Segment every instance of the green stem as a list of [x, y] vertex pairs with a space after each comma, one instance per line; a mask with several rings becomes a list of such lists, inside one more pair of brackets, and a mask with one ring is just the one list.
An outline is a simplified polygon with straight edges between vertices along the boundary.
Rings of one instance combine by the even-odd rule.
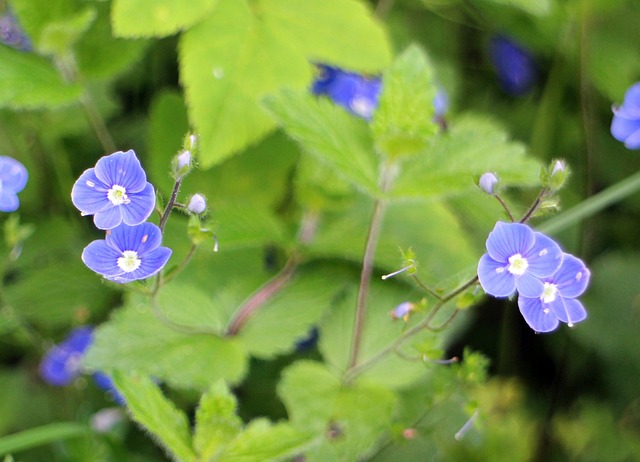
[[[367, 302], [374, 264], [375, 253], [387, 205], [386, 199], [376, 199], [372, 216], [369, 227], [362, 264], [360, 280], [352, 338], [348, 364], [349, 369], [353, 368], [357, 365], [362, 339], [366, 315]], [[387, 191], [391, 184], [395, 169], [392, 164], [387, 164], [383, 166], [380, 181], [380, 188], [383, 193]]]
[[515, 220], [509, 209], [506, 204], [503, 200], [499, 195], [495, 194], [494, 196], [496, 199], [501, 205], [507, 214], [507, 215], [511, 222], [515, 222]]
[[162, 233], [166, 222], [171, 212], [176, 201], [179, 190], [182, 182], [182, 178], [178, 178], [175, 182], [170, 199], [161, 217], [158, 225]]
[[640, 191], [640, 171], [629, 177], [586, 199], [577, 205], [548, 220], [538, 228], [544, 233], [553, 234], [563, 230], [577, 223], [586, 218], [594, 215], [610, 205], [619, 201], [639, 191]]

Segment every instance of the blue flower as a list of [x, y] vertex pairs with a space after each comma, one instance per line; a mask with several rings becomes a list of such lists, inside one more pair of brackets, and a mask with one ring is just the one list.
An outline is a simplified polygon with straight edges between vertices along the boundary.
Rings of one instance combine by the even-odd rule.
[[84, 250], [82, 254], [82, 260], [90, 269], [109, 280], [120, 283], [125, 283], [137, 280], [149, 278], [157, 273], [164, 267], [173, 252], [168, 248], [160, 246], [162, 237], [160, 229], [152, 223], [144, 223], [137, 226], [130, 226], [123, 224], [118, 227], [107, 232], [105, 240], [96, 240], [90, 243]]
[[4, 156], [0, 156], [0, 211], [5, 212], [12, 212], [18, 209], [19, 205], [19, 200], [16, 194], [23, 190], [28, 180], [28, 172], [22, 163], [10, 157]]
[[30, 51], [32, 47], [29, 37], [25, 34], [14, 15], [10, 11], [6, 10], [4, 14], [0, 15], [0, 42], [13, 48], [22, 51]]
[[404, 302], [395, 307], [390, 313], [391, 317], [394, 319], [402, 319], [406, 322], [408, 321], [411, 313], [415, 308], [414, 304], [410, 302]]
[[554, 274], [562, 263], [563, 252], [553, 240], [521, 223], [508, 223], [498, 222], [488, 237], [486, 244], [487, 253], [482, 256], [479, 262], [477, 271], [480, 283], [486, 293], [496, 297], [508, 297], [514, 294], [516, 290], [523, 296], [533, 298], [539, 297], [543, 294], [544, 286], [541, 280]]
[[560, 268], [551, 276], [542, 279], [544, 290], [540, 297], [532, 298], [519, 296], [518, 305], [522, 315], [531, 328], [537, 332], [549, 332], [555, 330], [562, 321], [570, 326], [587, 318], [586, 308], [576, 298], [584, 293], [589, 283], [590, 273], [583, 262], [579, 259], [569, 254], [565, 254]]
[[74, 329], [64, 341], [48, 350], [43, 359], [39, 368], [39, 372], [44, 381], [52, 385], [59, 386], [64, 386], [69, 384], [82, 373], [81, 361], [86, 351], [92, 343], [92, 338], [93, 328], [88, 326]]
[[369, 77], [345, 71], [338, 68], [326, 65], [318, 65], [319, 74], [313, 83], [311, 91], [317, 95], [326, 95], [335, 103], [356, 115], [366, 119], [370, 119], [378, 105], [379, 97], [382, 85], [380, 77]]
[[95, 167], [86, 170], [74, 184], [71, 195], [73, 204], [85, 215], [94, 215], [94, 224], [100, 229], [112, 229], [123, 223], [134, 226], [144, 222], [151, 214], [155, 206], [155, 194], [153, 186], [146, 181], [146, 175], [134, 151], [130, 150], [126, 152], [119, 151], [98, 160]]
[[622, 106], [614, 106], [612, 109], [614, 114], [611, 126], [611, 133], [616, 140], [623, 142], [626, 148], [631, 149], [640, 149], [640, 81], [631, 86], [626, 92]]
[[528, 51], [515, 41], [505, 36], [500, 35], [493, 38], [490, 43], [489, 52], [491, 61], [496, 71], [499, 83], [505, 92], [514, 95], [521, 95], [530, 90], [534, 83], [536, 78], [536, 65], [529, 51]]

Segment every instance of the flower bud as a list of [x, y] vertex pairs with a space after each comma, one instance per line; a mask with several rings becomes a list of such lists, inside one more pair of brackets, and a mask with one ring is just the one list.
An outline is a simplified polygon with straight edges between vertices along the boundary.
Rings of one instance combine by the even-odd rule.
[[192, 133], [190, 133], [185, 136], [183, 143], [183, 149], [187, 151], [189, 151], [195, 155], [197, 155], [198, 141], [198, 136]]
[[478, 185], [484, 192], [490, 195], [494, 195], [498, 184], [499, 184], [499, 180], [496, 175], [497, 174], [490, 172], [485, 173], [479, 178]]
[[567, 179], [569, 175], [569, 169], [566, 163], [562, 160], [556, 160], [551, 163], [549, 168], [548, 185], [551, 190], [556, 191], [562, 188]]
[[174, 159], [172, 164], [173, 166], [173, 172], [175, 180], [181, 179], [188, 174], [191, 169], [192, 158], [192, 154], [190, 150], [185, 150], [178, 154]]
[[203, 213], [206, 209], [206, 200], [202, 195], [198, 194], [194, 194], [191, 198], [188, 204], [187, 209], [191, 212], [195, 214], [199, 214]]

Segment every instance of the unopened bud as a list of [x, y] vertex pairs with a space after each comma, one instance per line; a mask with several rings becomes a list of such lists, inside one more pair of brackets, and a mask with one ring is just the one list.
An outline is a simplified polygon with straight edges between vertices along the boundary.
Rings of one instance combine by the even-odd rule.
[[195, 214], [199, 214], [203, 213], [206, 209], [206, 200], [202, 195], [198, 194], [194, 194], [191, 198], [188, 204], [187, 209], [191, 212]]
[[569, 173], [569, 169], [567, 165], [563, 160], [557, 160], [553, 161], [549, 168], [550, 171], [549, 176], [548, 185], [551, 190], [556, 191], [562, 188], [568, 177]]
[[173, 163], [173, 167], [174, 177], [176, 180], [181, 179], [187, 174], [188, 174], [191, 169], [192, 155], [191, 151], [186, 150], [177, 155], [174, 159]]
[[496, 175], [497, 174], [490, 172], [485, 173], [479, 178], [478, 185], [484, 192], [490, 195], [494, 195], [498, 184], [499, 184], [499, 180]]

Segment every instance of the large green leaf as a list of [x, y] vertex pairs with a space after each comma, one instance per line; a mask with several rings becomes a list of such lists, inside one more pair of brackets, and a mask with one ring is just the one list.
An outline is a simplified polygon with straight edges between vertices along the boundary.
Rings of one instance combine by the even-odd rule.
[[378, 70], [388, 63], [390, 54], [382, 29], [375, 23], [362, 3], [352, 0], [256, 0], [249, 5], [246, 0], [220, 2], [211, 16], [184, 34], [180, 43], [181, 79], [185, 87], [191, 122], [202, 136], [201, 163], [205, 168], [213, 165], [260, 139], [276, 126], [258, 104], [262, 98], [284, 86], [306, 88], [311, 80], [311, 60], [335, 63], [341, 66], [370, 71]]
[[120, 371], [113, 371], [113, 381], [117, 389], [124, 397], [127, 404], [127, 408], [135, 421], [139, 423], [143, 428], [155, 436], [158, 442], [173, 454], [176, 459], [182, 462], [195, 462], [199, 460], [193, 450], [189, 425], [186, 415], [164, 396], [158, 385], [149, 377], [136, 373], [124, 373]]
[[109, 321], [103, 324], [96, 330], [95, 341], [86, 358], [87, 368], [98, 370], [110, 370], [137, 371], [147, 374], [176, 387], [205, 389], [217, 380], [224, 379], [234, 383], [240, 381], [247, 370], [246, 357], [239, 342], [233, 339], [226, 339], [210, 334], [199, 334], [182, 332], [184, 328], [161, 317], [166, 323], [161, 322], [154, 314], [147, 303], [130, 302], [115, 313]]
[[[190, 0], [187, 5], [183, 0], [114, 0], [112, 14], [114, 33], [121, 37], [162, 37], [186, 29], [209, 15], [219, 0]], [[144, 20], [140, 19], [143, 14]]]
[[14, 50], [5, 46], [1, 46], [0, 53], [0, 106], [18, 109], [51, 108], [76, 102], [81, 94], [81, 88], [75, 84], [65, 82], [49, 61], [39, 56]]
[[493, 122], [486, 118], [470, 115], [466, 115], [452, 123], [449, 131], [436, 139], [434, 143], [422, 154], [406, 160], [401, 166], [401, 171], [390, 192], [391, 199], [402, 199], [433, 198], [454, 195], [474, 188], [474, 176], [487, 172], [496, 172], [503, 185], [537, 185], [540, 166], [538, 162], [525, 155], [525, 149], [522, 144], [508, 140], [507, 134]]
[[267, 98], [264, 103], [284, 128], [287, 134], [300, 143], [303, 149], [316, 157], [336, 172], [340, 176], [371, 195], [377, 195], [378, 159], [374, 156], [372, 140], [365, 122], [349, 114], [341, 108], [324, 99], [317, 99], [307, 92], [284, 90], [277, 95]]
[[283, 378], [278, 388], [278, 393], [285, 404], [292, 423], [297, 428], [320, 433], [324, 436], [319, 445], [307, 450], [304, 459], [310, 462], [323, 461], [350, 461], [361, 460], [367, 454], [373, 451], [384, 431], [389, 429], [396, 398], [392, 392], [385, 388], [368, 385], [343, 386], [322, 364], [308, 361], [298, 361], [283, 372]]

